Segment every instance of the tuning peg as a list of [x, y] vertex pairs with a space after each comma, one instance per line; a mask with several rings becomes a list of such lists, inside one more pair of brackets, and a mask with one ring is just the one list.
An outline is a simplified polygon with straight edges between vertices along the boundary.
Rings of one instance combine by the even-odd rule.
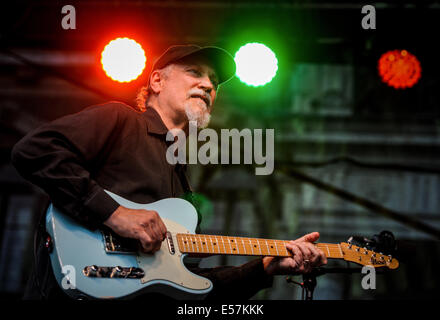
[[352, 235], [347, 241], [349, 245], [348, 244], [348, 249], [352, 249], [353, 244], [352, 243], [353, 239]]

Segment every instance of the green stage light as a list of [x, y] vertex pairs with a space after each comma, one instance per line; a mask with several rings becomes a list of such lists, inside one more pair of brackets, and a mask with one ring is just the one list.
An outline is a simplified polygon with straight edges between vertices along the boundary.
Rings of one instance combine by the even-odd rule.
[[276, 74], [278, 67], [278, 61], [273, 51], [262, 43], [248, 43], [240, 48], [236, 53], [234, 59], [237, 67], [236, 74], [239, 79], [246, 84], [252, 86], [262, 86], [270, 82]]

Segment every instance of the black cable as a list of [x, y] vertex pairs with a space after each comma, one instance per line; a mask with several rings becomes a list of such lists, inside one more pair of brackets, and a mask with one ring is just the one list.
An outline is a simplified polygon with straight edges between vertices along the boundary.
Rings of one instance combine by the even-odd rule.
[[343, 156], [334, 158], [324, 161], [311, 162], [289, 161], [276, 161], [276, 164], [285, 165], [290, 165], [293, 167], [297, 167], [301, 166], [308, 167], [315, 167], [313, 168], [323, 167], [341, 162], [346, 162], [354, 165], [360, 167], [375, 169], [391, 170], [408, 171], [423, 173], [440, 174], [440, 169], [420, 166], [414, 165], [408, 165], [392, 163], [371, 163], [360, 161], [354, 158], [350, 157]]

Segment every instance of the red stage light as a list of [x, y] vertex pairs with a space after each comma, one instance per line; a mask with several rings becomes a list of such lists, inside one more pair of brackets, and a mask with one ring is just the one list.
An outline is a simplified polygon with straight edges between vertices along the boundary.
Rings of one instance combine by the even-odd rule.
[[129, 82], [136, 79], [144, 70], [146, 63], [146, 58], [145, 53], [140, 44], [133, 40], [128, 38], [117, 38], [117, 39], [110, 41], [103, 50], [101, 56], [101, 60], [102, 66], [106, 74], [112, 79], [119, 82]]
[[421, 76], [421, 68], [420, 63], [417, 58], [406, 50], [393, 50], [385, 53], [381, 56], [378, 62], [378, 70], [383, 82], [397, 89], [402, 88], [402, 89], [411, 87], [418, 82]]

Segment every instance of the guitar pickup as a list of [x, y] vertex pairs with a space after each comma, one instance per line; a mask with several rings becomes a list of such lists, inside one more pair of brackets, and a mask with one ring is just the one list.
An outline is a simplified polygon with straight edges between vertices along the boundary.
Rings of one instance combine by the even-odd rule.
[[99, 266], [94, 265], [90, 266], [86, 266], [83, 270], [83, 274], [88, 277], [107, 278], [121, 278], [136, 279], [140, 279], [144, 277], [144, 272], [141, 268], [133, 267], [125, 267], [117, 266], [113, 267], [109, 266]]

